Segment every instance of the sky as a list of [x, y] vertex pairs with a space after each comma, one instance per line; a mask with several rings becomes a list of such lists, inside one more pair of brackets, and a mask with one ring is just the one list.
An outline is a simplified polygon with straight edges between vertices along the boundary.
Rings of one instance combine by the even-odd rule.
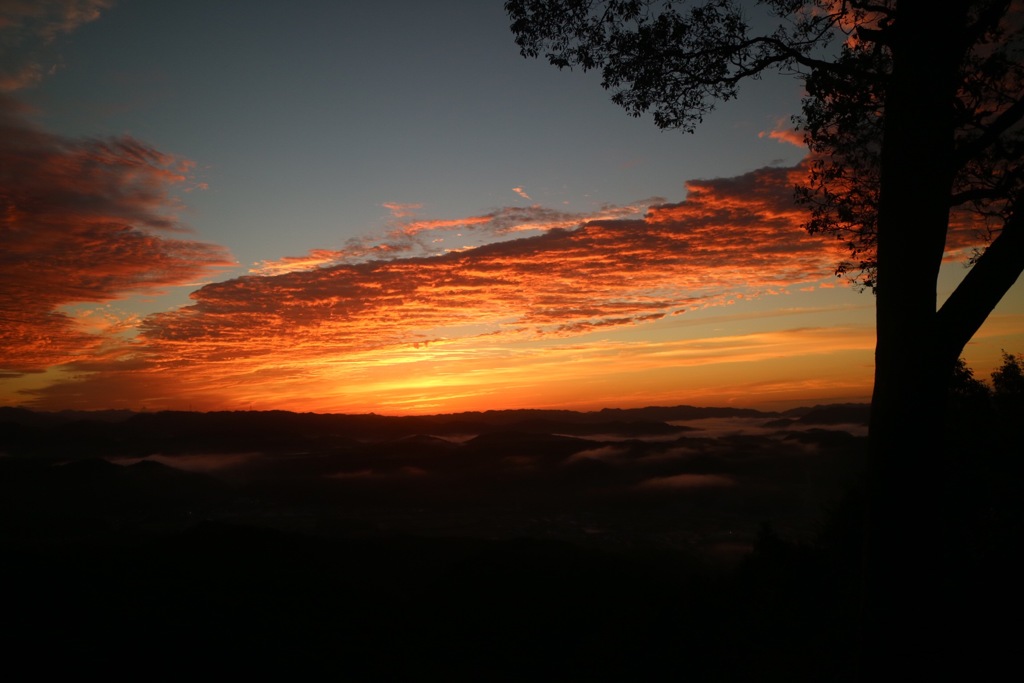
[[[563, 70], [519, 56], [501, 0], [395, 1], [389, 3], [94, 0], [0, 0], [0, 180], [4, 211], [0, 267], [0, 404], [40, 409], [263, 410], [403, 414], [518, 408], [590, 409], [683, 404], [777, 408], [869, 399], [872, 379], [873, 299], [833, 274], [843, 254], [834, 238], [806, 234], [792, 188], [804, 172], [807, 150], [791, 127], [803, 93], [798, 80], [773, 74], [744, 86], [738, 99], [720, 105], [692, 135], [658, 129], [649, 117], [632, 118], [611, 102], [597, 74]], [[1024, 352], [1024, 285], [1017, 283], [963, 353], [980, 378], [999, 365], [1001, 351]], [[970, 244], [952, 245], [938, 288], [942, 298], [963, 275]]]

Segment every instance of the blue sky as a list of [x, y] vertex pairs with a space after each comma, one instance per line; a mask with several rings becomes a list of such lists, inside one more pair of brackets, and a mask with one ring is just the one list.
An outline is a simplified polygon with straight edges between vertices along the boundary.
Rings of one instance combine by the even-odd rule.
[[[196, 163], [196, 178], [209, 189], [188, 194], [186, 221], [204, 238], [228, 246], [242, 265], [317, 248], [339, 248], [347, 239], [385, 230], [391, 215], [383, 204], [423, 205], [417, 212], [428, 219], [456, 218], [502, 206], [535, 204], [574, 211], [591, 211], [604, 204], [623, 205], [658, 196], [675, 202], [684, 198], [684, 180], [736, 175], [765, 165], [797, 163], [802, 150], [757, 135], [786, 124], [799, 105], [800, 85], [794, 79], [772, 78], [745, 89], [743, 100], [725, 104], [693, 135], [658, 130], [649, 119], [633, 119], [612, 103], [597, 74], [562, 71], [519, 55], [501, 1], [459, 0], [378, 3], [302, 2], [150, 2], [124, 0], [56, 45], [62, 66], [39, 87], [24, 93], [48, 128], [72, 136], [129, 135]], [[515, 194], [519, 186], [531, 199]]]

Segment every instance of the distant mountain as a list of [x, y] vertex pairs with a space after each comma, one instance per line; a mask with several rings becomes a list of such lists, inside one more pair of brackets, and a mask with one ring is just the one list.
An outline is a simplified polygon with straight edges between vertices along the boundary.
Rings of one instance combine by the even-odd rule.
[[578, 436], [613, 435], [631, 437], [669, 435], [693, 430], [692, 428], [670, 425], [662, 421], [646, 420], [637, 420], [629, 421], [611, 420], [595, 422], [581, 422], [573, 420], [542, 418], [534, 418], [508, 424], [507, 430], [522, 433], [535, 433], [564, 434]]
[[786, 412], [786, 416], [795, 416], [798, 423], [810, 425], [867, 424], [869, 419], [870, 409], [870, 404], [858, 403], [847, 403], [841, 404], [816, 405], [810, 408], [804, 408]]
[[505, 410], [417, 416], [398, 416], [298, 413], [283, 411], [161, 412], [95, 411], [37, 412], [19, 408], [0, 408], [0, 454], [55, 458], [76, 457], [143, 457], [155, 454], [171, 455], [194, 453], [296, 453], [353, 447], [365, 441], [389, 441], [423, 434], [437, 437], [508, 433], [559, 434], [588, 437], [606, 435], [629, 438], [672, 435], [688, 429], [675, 423], [706, 418], [757, 418], [787, 420], [773, 425], [785, 427], [795, 421], [805, 424], [826, 425], [866, 421], [867, 406], [847, 404], [800, 409], [779, 413], [751, 409], [684, 406], [613, 409], [585, 412], [566, 410]]
[[682, 405], [671, 407], [650, 407], [631, 409], [602, 409], [598, 414], [604, 419], [611, 417], [618, 419], [645, 420], [678, 421], [714, 418], [737, 417], [749, 417], [753, 418], [778, 416], [778, 412], [769, 412], [746, 408], [738, 408], [698, 407]]
[[86, 537], [118, 531], [160, 528], [179, 528], [204, 511], [216, 508], [235, 495], [224, 482], [204, 474], [184, 471], [152, 461], [143, 461], [130, 465], [118, 465], [99, 458], [88, 457], [54, 465], [44, 460], [21, 458], [0, 458], [0, 496], [5, 502], [0, 514], [0, 535], [9, 533], [21, 537]]

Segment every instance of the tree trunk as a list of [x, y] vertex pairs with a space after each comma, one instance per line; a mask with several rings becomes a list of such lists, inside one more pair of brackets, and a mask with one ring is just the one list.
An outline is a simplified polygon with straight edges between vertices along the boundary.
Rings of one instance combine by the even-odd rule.
[[961, 52], [954, 47], [966, 20], [965, 1], [947, 4], [939, 12], [933, 2], [900, 0], [897, 11], [892, 79], [886, 94], [878, 221], [876, 308], [877, 335], [875, 380], [871, 411], [866, 532], [864, 613], [867, 680], [898, 680], [892, 675], [913, 674], [913, 679], [944, 659], [946, 627], [942, 602], [947, 508], [944, 504], [947, 481], [942, 436], [948, 379], [961, 349], [954, 353], [940, 340], [936, 314], [937, 282], [948, 227], [953, 168], [953, 96]]

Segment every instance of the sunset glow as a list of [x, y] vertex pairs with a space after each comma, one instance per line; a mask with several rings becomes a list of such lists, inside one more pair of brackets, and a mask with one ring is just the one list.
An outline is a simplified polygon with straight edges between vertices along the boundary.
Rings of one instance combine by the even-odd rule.
[[[421, 201], [435, 179], [423, 174], [422, 195], [395, 198], [386, 184], [368, 204], [380, 219], [357, 230], [302, 233], [303, 223], [320, 224], [316, 178], [312, 174], [300, 193], [280, 187], [280, 201], [307, 206], [282, 224], [269, 215], [275, 202], [255, 185], [239, 210], [251, 222], [267, 201], [268, 225], [220, 231], [218, 194], [246, 178], [220, 175], [228, 163], [197, 144], [178, 157], [140, 139], [119, 121], [120, 132], [93, 138], [47, 120], [46, 102], [67, 103], [77, 70], [50, 85], [34, 48], [60, 39], [72, 45], [83, 25], [102, 33], [108, 11], [115, 32], [121, 8], [84, 0], [4, 19], [0, 29], [26, 50], [24, 60], [5, 63], [0, 107], [0, 163], [3, 197], [0, 291], [0, 404], [47, 409], [279, 409], [326, 412], [430, 413], [522, 407], [600, 408], [666, 404], [769, 406], [867, 399], [870, 393], [873, 338], [871, 293], [858, 293], [834, 276], [843, 254], [841, 241], [804, 231], [805, 211], [794, 203], [793, 185], [806, 174], [806, 159], [752, 155], [729, 175], [681, 167], [673, 197], [636, 174], [628, 176], [630, 200], [576, 192], [568, 199], [540, 174], [510, 182], [495, 172], [503, 203], [466, 193], [455, 203]], [[1024, 309], [1019, 285], [968, 350], [982, 377], [998, 362], [999, 348], [1024, 349]], [[750, 148], [804, 151], [793, 130], [768, 124], [749, 133]], [[952, 277], [979, 241], [976, 229], [964, 228], [949, 249]], [[446, 180], [453, 193], [497, 162], [485, 160]], [[613, 179], [632, 163], [616, 150], [605, 175]], [[526, 127], [507, 135], [510, 147], [541, 133]], [[510, 37], [501, 48], [518, 63]], [[343, 226], [347, 218], [337, 213], [326, 222]], [[261, 230], [276, 235], [259, 248]], [[499, 11], [493, 32], [505, 31]]]

